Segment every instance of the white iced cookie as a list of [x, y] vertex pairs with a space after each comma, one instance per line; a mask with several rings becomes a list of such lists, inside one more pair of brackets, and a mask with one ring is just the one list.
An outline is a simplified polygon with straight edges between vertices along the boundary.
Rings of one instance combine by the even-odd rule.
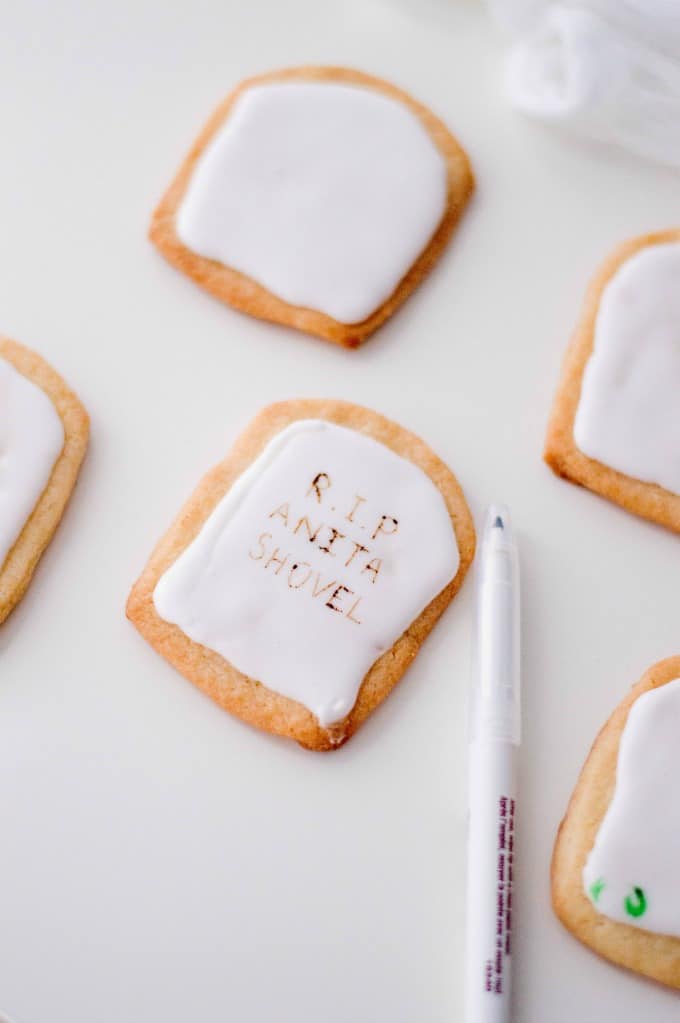
[[680, 800], [677, 783], [680, 761], [680, 656], [656, 663], [630, 691], [598, 735], [582, 771], [557, 837], [552, 861], [552, 889], [554, 910], [563, 922], [582, 942], [612, 961], [675, 988], [680, 988], [680, 895], [677, 882], [677, 867], [680, 856]]
[[48, 483], [55, 463], [63, 448], [64, 442], [63, 424], [52, 402], [42, 390], [4, 358], [0, 357], [0, 569]]
[[246, 274], [287, 303], [314, 309], [345, 324], [360, 323], [386, 301], [432, 237], [445, 211], [447, 198], [446, 163], [419, 120], [403, 104], [377, 92], [342, 83], [320, 82], [289, 82], [258, 85], [240, 95], [229, 117], [204, 152], [195, 169], [177, 214], [177, 232], [183, 244], [198, 254]]
[[243, 84], [213, 119], [155, 216], [151, 235], [165, 255], [229, 303], [269, 319], [278, 319], [347, 343], [356, 343], [397, 305], [434, 260], [471, 190], [472, 180], [465, 156], [440, 121], [389, 84], [341, 69], [300, 69], [266, 76]]
[[641, 481], [657, 484], [680, 495], [680, 287], [680, 242], [649, 246], [642, 249], [625, 261], [608, 283], [601, 297], [595, 328], [594, 348], [583, 375], [581, 395], [574, 426], [574, 437], [577, 445], [586, 455]]
[[581, 322], [570, 345], [549, 426], [545, 458], [558, 474], [605, 496], [637, 514], [680, 532], [680, 409], [676, 398], [680, 390], [680, 232], [669, 231], [632, 240], [621, 246], [604, 265], [590, 288]]
[[640, 695], [631, 708], [619, 744], [614, 795], [601, 824], [583, 872], [584, 888], [599, 911], [610, 918], [662, 934], [680, 936], [680, 887], [676, 881], [680, 857], [680, 790], [674, 781], [680, 777], [680, 678]]
[[0, 622], [4, 620], [24, 594], [41, 555], [57, 526], [73, 488], [87, 445], [89, 426], [87, 414], [78, 399], [54, 370], [36, 353], [9, 339], [0, 338]]
[[456, 574], [460, 558], [445, 501], [429, 477], [419, 468], [371, 438], [323, 420], [301, 420], [281, 432], [221, 500], [195, 539], [161, 578], [154, 591], [154, 605], [162, 618], [179, 626], [191, 639], [218, 652], [244, 674], [267, 683], [269, 688], [306, 706], [324, 727], [339, 722], [351, 711], [365, 673]]
[[[356, 705], [362, 684], [376, 664], [406, 636], [406, 645], [420, 644], [417, 630], [407, 635], [423, 614], [466, 570], [471, 554], [467, 511], [464, 507], [460, 544], [452, 517], [453, 487], [450, 496], [417, 461], [398, 453], [374, 435], [386, 421], [352, 405], [312, 402], [277, 406], [252, 426], [259, 434], [277, 410], [293, 413], [288, 424], [275, 431], [224, 493], [211, 492], [211, 503], [194, 534], [170, 541], [179, 552], [168, 565], [156, 563], [142, 590], [145, 615], [153, 606], [153, 622], [173, 625], [188, 641], [220, 656], [215, 663], [251, 685], [255, 682], [283, 699], [279, 731], [290, 734], [290, 702], [307, 709], [320, 736], [337, 730], [339, 741], [346, 736], [345, 723]], [[369, 428], [360, 430], [313, 412], [329, 409], [340, 419], [362, 412]], [[184, 659], [179, 666], [196, 682]], [[293, 415], [309, 408], [310, 415]]]

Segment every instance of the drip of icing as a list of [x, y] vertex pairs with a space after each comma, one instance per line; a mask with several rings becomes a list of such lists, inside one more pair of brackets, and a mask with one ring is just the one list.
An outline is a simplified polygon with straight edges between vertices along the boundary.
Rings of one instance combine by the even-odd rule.
[[291, 82], [252, 86], [238, 98], [226, 120], [199, 159], [177, 214], [176, 231], [186, 248], [246, 274], [290, 304], [315, 309], [347, 324], [362, 322], [388, 299], [429, 242], [444, 215], [447, 199], [446, 162], [417, 117], [404, 104], [371, 89], [337, 83]]
[[55, 463], [63, 448], [64, 440], [63, 424], [53, 404], [43, 390], [16, 370], [10, 362], [0, 356], [0, 569], [47, 485]]
[[430, 478], [419, 467], [362, 433], [320, 420], [300, 420], [279, 433], [221, 499], [193, 541], [158, 581], [152, 598], [159, 616], [177, 625], [191, 639], [221, 654], [242, 672], [277, 692], [304, 704], [325, 728], [343, 719], [354, 706], [363, 676], [455, 575], [460, 561], [456, 538], [444, 499]]
[[680, 678], [640, 695], [631, 707], [620, 741], [613, 798], [604, 816], [583, 872], [584, 888], [600, 912], [612, 919], [658, 933], [680, 937], [680, 888], [677, 882], [677, 868], [680, 857], [680, 800], [677, 783], [680, 767]]
[[586, 455], [636, 479], [657, 484], [674, 493], [680, 493], [680, 286], [680, 242], [647, 246], [623, 263], [604, 289], [595, 325], [594, 348], [583, 375], [581, 394], [574, 425], [574, 438], [577, 445]]

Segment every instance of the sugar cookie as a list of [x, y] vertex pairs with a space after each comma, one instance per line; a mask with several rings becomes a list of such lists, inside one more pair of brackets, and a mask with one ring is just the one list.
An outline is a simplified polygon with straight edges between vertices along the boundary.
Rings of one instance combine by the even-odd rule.
[[680, 890], [677, 883], [677, 866], [680, 859], [680, 801], [677, 784], [680, 767], [680, 655], [655, 664], [625, 698], [599, 734], [582, 771], [557, 837], [552, 864], [553, 905], [559, 918], [582, 942], [612, 961], [674, 988], [680, 988]]
[[399, 307], [431, 268], [442, 251], [473, 189], [473, 179], [467, 156], [447, 129], [430, 111], [393, 85], [357, 71], [330, 67], [303, 67], [268, 73], [242, 82], [222, 103], [203, 130], [153, 216], [149, 236], [167, 260], [223, 301], [256, 317], [288, 325], [349, 347], [357, 346]]
[[89, 427], [87, 414], [78, 399], [53, 369], [37, 354], [10, 339], [0, 339], [0, 500], [0, 622], [6, 618], [24, 594], [40, 557], [56, 529], [75, 483], [87, 444]]
[[676, 399], [680, 389], [680, 229], [639, 237], [620, 246], [603, 266], [589, 289], [582, 318], [569, 347], [548, 430], [545, 459], [555, 472], [606, 497], [634, 513], [680, 532], [680, 407]]
[[474, 553], [474, 531], [467, 505], [454, 476], [421, 440], [375, 413], [345, 402], [302, 400], [275, 404], [259, 414], [222, 462], [204, 478], [167, 534], [161, 540], [130, 596], [127, 615], [153, 646], [224, 708], [265, 730], [295, 739], [308, 748], [329, 750], [345, 741], [392, 689], [462, 582]]

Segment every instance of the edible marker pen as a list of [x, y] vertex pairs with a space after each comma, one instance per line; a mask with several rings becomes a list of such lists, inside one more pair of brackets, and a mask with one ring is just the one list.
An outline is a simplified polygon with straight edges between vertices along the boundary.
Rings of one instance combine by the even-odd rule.
[[513, 896], [517, 786], [516, 772], [520, 737], [519, 573], [518, 558], [508, 510], [492, 505], [487, 514], [478, 566], [474, 681], [471, 695], [468, 869], [466, 1000], [466, 1023], [507, 1023], [510, 1019]]

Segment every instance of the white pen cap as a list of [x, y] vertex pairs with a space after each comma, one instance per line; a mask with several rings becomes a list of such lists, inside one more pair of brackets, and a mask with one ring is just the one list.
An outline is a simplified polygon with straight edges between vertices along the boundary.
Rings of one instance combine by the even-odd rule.
[[520, 691], [519, 572], [517, 552], [509, 512], [504, 506], [491, 505], [487, 513], [477, 567], [477, 611], [475, 655], [471, 701], [470, 738], [493, 738], [520, 743]]

